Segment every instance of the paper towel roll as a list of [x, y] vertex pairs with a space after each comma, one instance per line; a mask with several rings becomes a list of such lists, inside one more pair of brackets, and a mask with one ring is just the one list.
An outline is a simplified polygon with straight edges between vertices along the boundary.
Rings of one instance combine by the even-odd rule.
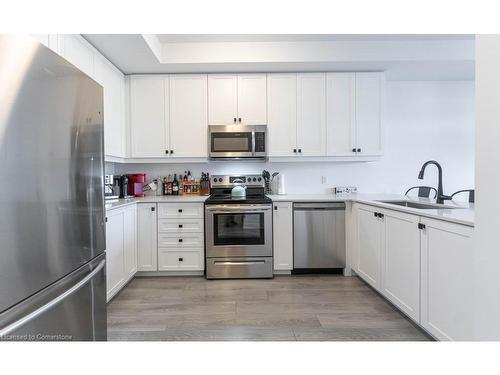
[[278, 195], [284, 195], [286, 194], [285, 187], [285, 177], [284, 175], [280, 173], [277, 177], [278, 177]]

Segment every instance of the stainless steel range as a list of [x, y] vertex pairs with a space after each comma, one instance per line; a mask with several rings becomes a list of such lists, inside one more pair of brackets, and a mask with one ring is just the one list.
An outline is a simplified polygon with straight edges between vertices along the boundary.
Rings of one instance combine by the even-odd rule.
[[273, 278], [272, 200], [265, 196], [264, 181], [261, 175], [249, 175], [247, 176], [212, 176], [212, 184], [211, 195], [205, 203], [206, 253], [206, 278], [211, 279], [242, 278]]

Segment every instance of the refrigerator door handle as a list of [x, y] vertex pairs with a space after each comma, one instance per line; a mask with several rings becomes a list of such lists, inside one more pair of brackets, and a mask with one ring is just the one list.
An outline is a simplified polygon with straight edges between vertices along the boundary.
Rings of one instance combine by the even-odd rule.
[[9, 334], [15, 330], [21, 327], [45, 312], [61, 302], [76, 292], [91, 280], [105, 265], [105, 260], [102, 260], [93, 270], [77, 283], [47, 303], [25, 316], [0, 330], [0, 338], [4, 336]]

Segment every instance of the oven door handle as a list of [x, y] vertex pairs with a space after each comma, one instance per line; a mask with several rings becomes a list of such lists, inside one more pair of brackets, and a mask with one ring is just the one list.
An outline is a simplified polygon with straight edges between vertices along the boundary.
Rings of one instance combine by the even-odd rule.
[[263, 260], [258, 260], [246, 261], [242, 260], [244, 261], [214, 261], [214, 264], [217, 265], [250, 265], [265, 264], [265, 261]]
[[244, 213], [249, 212], [259, 212], [270, 211], [272, 207], [268, 207], [250, 208], [242, 206], [235, 206], [233, 207], [206, 207], [206, 210], [210, 212], [217, 213], [231, 213], [240, 212]]

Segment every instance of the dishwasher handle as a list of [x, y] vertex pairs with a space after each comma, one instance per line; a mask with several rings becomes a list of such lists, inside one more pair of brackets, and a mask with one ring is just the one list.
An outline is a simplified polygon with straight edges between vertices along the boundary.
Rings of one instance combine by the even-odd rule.
[[327, 202], [316, 202], [314, 203], [294, 203], [293, 207], [295, 211], [308, 211], [315, 210], [319, 211], [323, 210], [345, 210], [345, 202], [333, 202], [335, 203]]

